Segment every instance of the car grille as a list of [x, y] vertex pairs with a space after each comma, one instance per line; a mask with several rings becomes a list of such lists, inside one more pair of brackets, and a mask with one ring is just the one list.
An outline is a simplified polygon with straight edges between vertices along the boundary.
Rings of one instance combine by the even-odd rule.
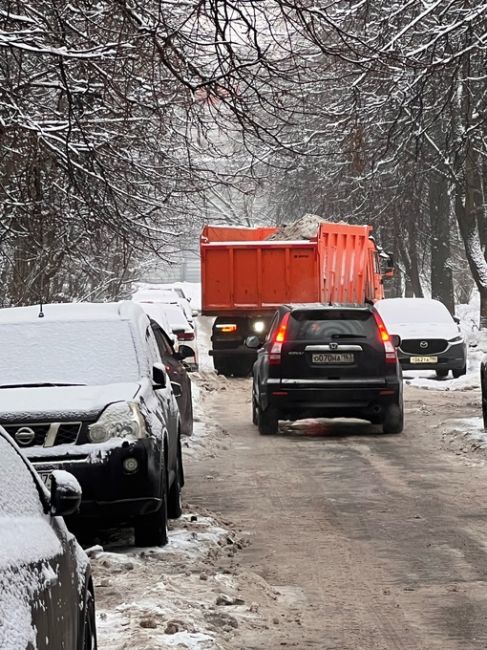
[[400, 349], [404, 352], [409, 354], [426, 355], [442, 353], [448, 348], [448, 342], [443, 339], [414, 339], [406, 340], [408, 339], [401, 341]]
[[81, 422], [64, 422], [60, 423], [10, 424], [3, 425], [7, 432], [21, 448], [32, 447], [36, 446], [51, 447], [63, 444], [73, 444], [77, 442], [78, 437], [81, 427]]

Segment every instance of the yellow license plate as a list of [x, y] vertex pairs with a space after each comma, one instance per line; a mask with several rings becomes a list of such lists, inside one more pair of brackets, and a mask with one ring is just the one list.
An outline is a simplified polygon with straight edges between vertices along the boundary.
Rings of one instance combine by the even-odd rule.
[[410, 362], [414, 364], [424, 364], [437, 363], [438, 361], [438, 357], [436, 356], [414, 356], [410, 358]]

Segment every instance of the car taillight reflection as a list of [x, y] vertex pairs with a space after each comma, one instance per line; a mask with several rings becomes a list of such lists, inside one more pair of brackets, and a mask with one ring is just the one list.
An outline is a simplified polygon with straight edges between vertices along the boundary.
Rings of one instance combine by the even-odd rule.
[[176, 334], [178, 341], [190, 341], [194, 340], [195, 337], [194, 332], [180, 331], [175, 331], [174, 333]]

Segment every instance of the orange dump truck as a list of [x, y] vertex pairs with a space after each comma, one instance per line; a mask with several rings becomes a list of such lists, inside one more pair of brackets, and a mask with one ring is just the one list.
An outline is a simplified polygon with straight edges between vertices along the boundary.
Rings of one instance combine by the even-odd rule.
[[244, 375], [249, 374], [257, 353], [245, 346], [245, 338], [256, 334], [263, 340], [269, 328], [272, 316], [279, 305], [289, 303], [351, 303], [358, 304], [383, 298], [383, 281], [380, 262], [384, 257], [388, 271], [393, 263], [388, 256], [380, 252], [371, 234], [372, 227], [322, 222], [317, 228], [316, 236], [309, 239], [290, 240], [269, 238], [279, 232], [278, 228], [243, 228], [206, 226], [201, 234], [202, 310], [203, 315], [216, 316], [212, 332], [212, 351], [215, 369], [222, 374]]

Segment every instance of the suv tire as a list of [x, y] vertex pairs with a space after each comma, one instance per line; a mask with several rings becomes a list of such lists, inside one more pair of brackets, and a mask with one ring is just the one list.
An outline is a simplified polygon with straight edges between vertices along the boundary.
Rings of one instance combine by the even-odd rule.
[[404, 413], [402, 404], [391, 404], [384, 410], [383, 429], [384, 434], [398, 434], [402, 432], [404, 427]]
[[277, 434], [278, 430], [278, 415], [276, 410], [270, 408], [264, 411], [259, 407], [257, 407], [258, 427], [259, 433], [262, 435], [270, 435]]
[[484, 429], [487, 431], [487, 370], [482, 363], [481, 376], [481, 391], [482, 409]]
[[167, 480], [167, 472], [164, 471], [163, 481], [162, 479], [163, 491], [161, 505], [157, 511], [149, 514], [140, 516], [135, 522], [134, 529], [135, 545], [143, 547], [150, 546], [165, 546], [168, 542], [168, 508], [167, 501], [168, 497]]
[[444, 369], [438, 369], [436, 370], [436, 374], [437, 378], [446, 378], [448, 375], [449, 371], [450, 370], [442, 368]]
[[458, 378], [462, 376], [466, 375], [467, 369], [466, 364], [463, 368], [455, 370], [452, 370], [452, 374], [454, 378]]
[[178, 446], [177, 459], [175, 473], [176, 475], [173, 483], [169, 491], [167, 503], [167, 514], [169, 519], [177, 519], [182, 515], [181, 492], [181, 488], [184, 481], [182, 478], [182, 466], [180, 442], [178, 442]]

